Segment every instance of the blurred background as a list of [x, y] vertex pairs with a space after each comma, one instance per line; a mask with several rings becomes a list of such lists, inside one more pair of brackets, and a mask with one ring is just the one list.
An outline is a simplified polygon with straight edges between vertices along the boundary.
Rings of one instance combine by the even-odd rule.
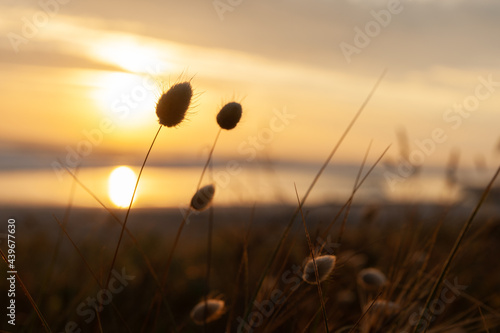
[[[484, 186], [500, 161], [500, 74], [498, 41], [500, 2], [492, 0], [336, 1], [129, 1], [1, 0], [0, 91], [1, 108], [0, 135], [0, 206], [66, 206], [73, 181], [63, 167], [78, 168], [78, 178], [109, 206], [123, 206], [158, 125], [155, 113], [155, 101], [172, 83], [191, 79], [196, 94], [187, 119], [177, 128], [163, 129], [152, 151], [134, 205], [140, 207], [175, 207], [188, 204], [218, 129], [214, 118], [223, 103], [235, 100], [243, 104], [243, 119], [234, 130], [222, 133], [214, 153], [213, 168], [204, 181], [217, 183], [216, 203], [223, 205], [294, 202], [293, 182], [302, 194], [385, 68], [389, 70], [369, 104], [341, 146], [310, 200], [317, 203], [345, 200], [350, 193], [366, 149], [372, 140], [367, 162], [370, 166], [390, 143], [392, 147], [362, 189], [359, 201], [460, 201], [467, 187]], [[99, 205], [79, 187], [74, 194], [74, 205], [88, 207]]]
[[[500, 2], [496, 0], [209, 0], [157, 1], [0, 0], [0, 221], [16, 220], [16, 269], [53, 330], [62, 331], [74, 320], [85, 332], [102, 324], [82, 316], [81, 305], [101, 292], [87, 270], [103, 282], [110, 265], [121, 230], [119, 223], [124, 217], [141, 164], [159, 126], [155, 112], [156, 100], [174, 83], [190, 80], [196, 93], [186, 119], [176, 128], [163, 128], [146, 163], [123, 241], [114, 268], [134, 276], [134, 281], [113, 300], [133, 331], [172, 331], [162, 308], [150, 306], [158, 288], [153, 273], [165, 275], [167, 254], [174, 255], [166, 289], [180, 332], [199, 332], [188, 313], [209, 290], [209, 297], [225, 297], [227, 308], [236, 312], [213, 324], [213, 332], [237, 327], [237, 315], [243, 315], [250, 291], [259, 290], [259, 300], [266, 300], [276, 286], [289, 291], [289, 282], [277, 280], [283, 270], [298, 267], [309, 252], [302, 227], [290, 229], [289, 237], [279, 238], [297, 204], [294, 182], [301, 197], [386, 68], [385, 76], [309, 196], [305, 213], [310, 234], [317, 244], [343, 245], [331, 281], [324, 283], [332, 320], [338, 328], [356, 323], [366, 302], [355, 281], [360, 268], [379, 267], [392, 283], [388, 297], [405, 301], [392, 329], [401, 328], [430, 286], [425, 266], [430, 277], [440, 270], [463, 224], [500, 162]], [[498, 274], [500, 187], [498, 182], [475, 221], [447, 278], [467, 287], [470, 296], [456, 301], [434, 322], [433, 331], [446, 331], [465, 321], [469, 333], [498, 328], [500, 301]], [[219, 128], [215, 118], [222, 105], [235, 100], [243, 105], [243, 117], [235, 129], [221, 133], [203, 184], [216, 183], [214, 209], [190, 215], [175, 254], [171, 247]], [[301, 288], [283, 313], [285, 320], [280, 331], [293, 331], [310, 324], [318, 305], [315, 287]], [[17, 328], [27, 332], [41, 330], [40, 322], [17, 286]], [[389, 150], [367, 178], [343, 217], [340, 208], [349, 198], [368, 148], [363, 176], [390, 144]], [[104, 331], [125, 331], [110, 306], [102, 315]], [[285, 240], [269, 272], [262, 271], [280, 240]], [[7, 250], [6, 228], [1, 227], [0, 245]], [[88, 191], [115, 214], [111, 217]], [[0, 278], [0, 290], [7, 290], [6, 278]], [[255, 287], [260, 276], [265, 277], [262, 289]], [[65, 238], [73, 240], [79, 254]], [[76, 174], [80, 186], [68, 172]]]

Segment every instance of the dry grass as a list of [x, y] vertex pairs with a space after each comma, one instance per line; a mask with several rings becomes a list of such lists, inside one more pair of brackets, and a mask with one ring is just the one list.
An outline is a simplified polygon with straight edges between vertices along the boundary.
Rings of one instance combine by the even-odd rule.
[[[335, 332], [346, 326], [350, 331], [371, 303], [375, 304], [364, 316], [355, 330], [361, 332], [400, 332], [411, 329], [428, 297], [459, 231], [457, 222], [465, 209], [451, 209], [437, 234], [435, 225], [441, 218], [439, 212], [447, 208], [435, 206], [435, 219], [422, 218], [410, 228], [404, 220], [404, 213], [395, 212], [395, 206], [381, 206], [379, 214], [384, 217], [370, 223], [354, 219], [346, 226], [342, 250], [338, 255], [335, 269], [321, 284], [330, 331]], [[210, 287], [213, 292], [223, 295], [227, 309], [220, 318], [207, 324], [208, 332], [236, 331], [248, 303], [248, 291], [254, 291], [263, 268], [273, 247], [279, 239], [275, 232], [287, 223], [286, 210], [279, 214], [256, 206], [253, 226], [248, 234], [247, 227], [252, 208], [215, 208], [216, 227], [213, 234]], [[53, 331], [62, 331], [68, 321], [74, 321], [86, 332], [97, 327], [97, 320], [89, 324], [77, 312], [78, 306], [89, 297], [95, 297], [100, 287], [96, 280], [103, 281], [112, 254], [107, 244], [120, 227], [101, 210], [86, 211], [76, 210], [73, 214], [94, 222], [84, 225], [75, 217], [64, 230], [70, 234], [75, 247], [64, 241], [54, 269], [55, 273], [42, 302], [36, 305]], [[500, 250], [497, 240], [500, 235], [500, 218], [480, 213], [444, 282], [467, 286], [457, 297], [451, 292], [444, 293], [446, 299], [455, 298], [440, 311], [430, 328], [430, 332], [443, 332], [454, 327], [463, 327], [468, 332], [495, 332], [500, 326], [500, 292], [497, 279], [500, 273], [494, 254]], [[303, 232], [295, 229], [283, 245], [284, 249], [262, 286], [251, 313], [261, 314], [262, 322], [254, 315], [255, 332], [307, 331], [318, 332], [324, 331], [317, 286], [302, 282], [304, 259], [311, 254]], [[136, 278], [121, 292], [113, 295], [113, 307], [108, 304], [100, 314], [103, 331], [127, 331], [114, 305], [132, 331], [169, 331], [173, 329], [164, 305], [160, 308], [159, 317], [154, 310], [148, 322], [149, 304], [158, 292], [158, 286], [133, 242], [127, 239], [116, 264], [117, 270], [123, 267]], [[175, 319], [177, 332], [195, 332], [203, 330], [190, 319], [190, 312], [206, 293], [206, 224], [200, 223], [209, 215], [207, 210], [195, 223], [189, 224], [184, 242], [179, 243], [164, 293]], [[31, 267], [23, 270], [23, 282], [33, 295], [42, 287], [39, 277], [48, 272], [44, 263], [54, 245], [50, 235], [59, 227], [42, 218], [20, 227], [26, 241], [19, 249], [19, 267]], [[161, 226], [165, 218], [175, 221], [176, 210], [167, 215], [163, 209], [154, 213], [138, 210], [129, 227], [154, 268], [162, 268], [175, 234]], [[362, 270], [374, 266], [389, 276], [380, 291], [360, 289], [357, 279]], [[19, 326], [34, 331], [43, 329], [39, 322], [30, 316], [31, 306], [22, 296], [18, 296]], [[400, 240], [408, 233], [414, 233], [419, 230], [415, 248], [404, 254], [401, 260], [395, 260], [395, 253], [406, 249], [409, 244]], [[309, 220], [308, 225], [312, 236], [325, 227], [316, 220]], [[342, 207], [338, 206], [326, 211], [320, 218], [326, 218]], [[363, 207], [352, 206], [352, 215], [358, 216]], [[313, 248], [321, 247], [312, 237]], [[308, 211], [325, 210], [309, 206]], [[269, 227], [270, 222], [276, 224], [274, 229]], [[87, 265], [80, 257], [86, 257]]]
[[[389, 148], [385, 150], [362, 176], [371, 143], [362, 162], [351, 193], [342, 205], [326, 207], [305, 206], [308, 197], [378, 86], [382, 75], [321, 166], [301, 199], [296, 188], [297, 206], [281, 207], [216, 207], [215, 185], [201, 186], [222, 129], [233, 129], [241, 119], [242, 106], [235, 102], [227, 103], [216, 117], [219, 128], [188, 209], [181, 217], [177, 212], [134, 210], [135, 221], [128, 224], [133, 198], [123, 220], [103, 203], [71, 170], [67, 170], [77, 184], [96, 200], [103, 210], [75, 210], [70, 204], [61, 223], [55, 212], [56, 225], [51, 215], [31, 221], [24, 213], [19, 227], [25, 243], [19, 244], [18, 267], [28, 267], [22, 281], [16, 276], [27, 298], [18, 300], [18, 321], [21, 331], [65, 331], [196, 332], [389, 332], [498, 332], [500, 328], [500, 291], [498, 287], [499, 266], [495, 256], [500, 250], [500, 216], [480, 211], [500, 167], [474, 208], [435, 206], [432, 215], [423, 216], [424, 210], [417, 207], [382, 205], [376, 207], [355, 205], [355, 194]], [[150, 152], [162, 126], [174, 127], [182, 122], [192, 96], [190, 83], [176, 84], [158, 101], [157, 112], [161, 124], [142, 164], [136, 188]], [[50, 239], [54, 230], [63, 232], [68, 242]], [[292, 227], [299, 213], [305, 230], [300, 232]], [[36, 301], [30, 295], [38, 293], [44, 296]], [[181, 234], [186, 228], [190, 234], [181, 240]], [[344, 214], [339, 227], [334, 223]], [[196, 219], [196, 223], [187, 224], [188, 218]], [[471, 215], [464, 220], [464, 211]], [[161, 280], [156, 272], [163, 271]]]

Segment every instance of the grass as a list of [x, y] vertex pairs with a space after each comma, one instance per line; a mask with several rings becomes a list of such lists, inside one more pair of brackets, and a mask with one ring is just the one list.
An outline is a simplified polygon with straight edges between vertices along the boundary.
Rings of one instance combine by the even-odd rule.
[[[414, 332], [500, 332], [500, 291], [498, 286], [499, 266], [494, 254], [499, 253], [500, 215], [481, 209], [499, 173], [499, 168], [470, 213], [467, 207], [434, 205], [431, 214], [423, 215], [431, 207], [381, 205], [365, 219], [362, 213], [370, 207], [355, 203], [355, 195], [388, 151], [388, 146], [363, 174], [371, 147], [370, 143], [354, 183], [351, 195], [338, 205], [306, 206], [307, 199], [382, 80], [385, 70], [323, 163], [301, 198], [296, 187], [297, 205], [281, 207], [218, 207], [212, 189], [208, 197], [201, 186], [222, 130], [233, 129], [241, 118], [242, 106], [234, 102], [224, 105], [216, 120], [220, 127], [199, 178], [192, 202], [181, 217], [176, 211], [134, 209], [134, 218], [129, 221], [133, 197], [123, 219], [100, 199], [71, 170], [67, 170], [74, 183], [88, 193], [103, 208], [99, 210], [83, 210], [75, 208], [71, 197], [67, 209], [50, 213], [45, 219], [40, 211], [33, 211], [38, 217], [30, 219], [25, 213], [20, 213], [18, 230], [23, 236], [23, 243], [18, 244], [18, 266], [23, 268], [23, 279], [16, 277], [26, 298], [18, 297], [18, 329], [22, 332], [40, 331], [127, 332], [387, 332], [391, 333]], [[162, 126], [175, 127], [181, 122], [189, 104], [166, 92], [158, 112], [161, 124], [143, 162], [136, 184], [136, 189], [150, 153]], [[303, 230], [294, 229], [294, 221], [300, 214]], [[66, 239], [51, 239], [54, 230], [59, 231]], [[192, 91], [173, 85], [191, 99]], [[164, 105], [180, 109], [172, 116]], [[43, 295], [36, 302], [30, 294]], [[180, 241], [183, 229], [189, 234]], [[194, 209], [201, 211], [195, 216], [190, 216]], [[189, 217], [197, 222], [187, 225]], [[4, 262], [9, 260], [1, 251]], [[336, 224], [343, 214], [342, 224]]]
[[[357, 331], [371, 325], [378, 331], [399, 332], [408, 327], [424, 305], [459, 232], [457, 223], [464, 209], [451, 210], [437, 234], [435, 225], [443, 218], [438, 214], [447, 207], [434, 206], [435, 219], [423, 218], [409, 228], [405, 222], [405, 213], [395, 212], [392, 206], [380, 207], [379, 215], [392, 217], [369, 222], [354, 220], [346, 225], [343, 243], [334, 271], [321, 285], [330, 332], [336, 332], [342, 327], [349, 327], [348, 332], [360, 320]], [[287, 223], [287, 212], [294, 207], [283, 208], [280, 214], [256, 206], [253, 226], [246, 237], [252, 207], [235, 209], [217, 208], [214, 215], [217, 225], [213, 235], [210, 286], [214, 297], [222, 295], [228, 309], [219, 319], [207, 324], [208, 332], [236, 331], [248, 301], [248, 288], [255, 286], [272, 248], [278, 240], [276, 232]], [[101, 288], [96, 279], [102, 281], [111, 255], [108, 246], [96, 246], [110, 241], [110, 231], [119, 232], [119, 226], [103, 212], [75, 210], [74, 214], [95, 222], [82, 226], [76, 217], [65, 229], [86, 260], [86, 265], [69, 241], [63, 242], [54, 270], [56, 274], [44, 300], [37, 306], [52, 330], [60, 332], [68, 321], [75, 321], [85, 332], [94, 329], [75, 311], [87, 297], [94, 297]], [[498, 331], [500, 295], [497, 281], [500, 271], [492, 254], [500, 249], [496, 240], [500, 232], [500, 218], [479, 214], [445, 278], [452, 284], [456, 276], [459, 284], [468, 286], [433, 322], [430, 332], [444, 332], [447, 327], [462, 326], [469, 332], [484, 332], [485, 322], [490, 332]], [[275, 303], [274, 311], [255, 328], [256, 332], [300, 331], [308, 325], [308, 332], [325, 331], [323, 316], [316, 286], [301, 282], [301, 274], [293, 273], [311, 253], [303, 231], [293, 230], [283, 247], [287, 252], [282, 254], [263, 284], [252, 312], [266, 312], [266, 300], [283, 300], [282, 304]], [[188, 224], [186, 242], [180, 243], [172, 265], [165, 297], [171, 307], [178, 332], [201, 332], [202, 328], [191, 320], [189, 314], [206, 294], [206, 224], [200, 224], [210, 212], [205, 212], [196, 223]], [[155, 297], [158, 288], [141, 255], [127, 238], [116, 266], [119, 271], [124, 266], [135, 279], [119, 293], [113, 295], [113, 302], [132, 332], [140, 332], [147, 315], [150, 301]], [[43, 284], [36, 279], [47, 271], [43, 260], [48, 260], [52, 242], [44, 220], [39, 220], [19, 229], [27, 243], [19, 245], [19, 267], [31, 266], [29, 270], [23, 269], [23, 281], [30, 293], [36, 293]], [[153, 213], [146, 210], [136, 210], [130, 226], [154, 268], [161, 268], [175, 236], [160, 226], [166, 215], [165, 209]], [[399, 303], [402, 310], [395, 316], [377, 322], [369, 312], [365, 314], [366, 305], [372, 303], [377, 295], [360, 289], [356, 280], [359, 272], [366, 267], [377, 267], [389, 277], [378, 299]], [[110, 304], [99, 314], [103, 331], [127, 331], [126, 327]], [[418, 230], [420, 236], [414, 249], [403, 255], [403, 260], [394, 260], [394, 254], [406, 245], [400, 241], [404, 235]], [[151, 323], [143, 331], [172, 331], [172, 324], [166, 315], [159, 315], [153, 330]], [[319, 247], [313, 237], [325, 227], [316, 220], [312, 220], [304, 213], [314, 249]], [[31, 306], [18, 294], [18, 312], [29, 314]], [[32, 326], [34, 332], [43, 329], [39, 321], [24, 322], [20, 319], [18, 327]], [[338, 205], [327, 210], [319, 218], [327, 218], [343, 205]], [[358, 217], [364, 206], [352, 205], [351, 214]], [[325, 211], [325, 208], [310, 206], [308, 212]], [[173, 211], [166, 216], [173, 220], [178, 213]], [[357, 258], [361, 255], [366, 258], [361, 263]], [[138, 225], [144, 219], [150, 223]], [[102, 253], [108, 254], [102, 261]], [[450, 299], [454, 294], [445, 294]], [[97, 320], [89, 324], [97, 325]]]
[[[330, 267], [325, 269], [328, 273], [322, 272], [320, 276], [320, 271], [318, 268], [318, 264], [316, 255], [307, 227], [304, 214], [302, 208], [302, 204], [295, 184], [294, 184], [296, 196], [297, 196], [298, 205], [300, 212], [303, 224], [311, 258], [314, 270], [315, 280], [318, 290], [318, 295], [319, 297], [325, 325], [325, 330], [327, 333], [329, 332], [328, 321], [328, 317], [326, 312], [323, 294], [321, 287], [321, 283], [330, 273], [335, 263], [335, 260], [328, 264]], [[308, 272], [308, 264], [306, 264], [304, 269], [307, 274]], [[310, 281], [305, 280], [309, 283]]]

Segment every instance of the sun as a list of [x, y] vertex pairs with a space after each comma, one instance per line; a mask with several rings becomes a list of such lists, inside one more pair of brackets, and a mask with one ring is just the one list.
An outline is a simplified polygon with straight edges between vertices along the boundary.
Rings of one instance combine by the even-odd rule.
[[108, 193], [111, 200], [116, 206], [121, 207], [128, 207], [133, 193], [136, 181], [136, 176], [133, 170], [126, 166], [121, 166], [114, 169], [110, 174], [108, 180]]
[[91, 51], [94, 57], [103, 62], [120, 67], [125, 70], [132, 73], [146, 73], [150, 71], [152, 67], [160, 63], [164, 64], [162, 60], [165, 49], [159, 50], [160, 46], [150, 40], [125, 34], [114, 35], [111, 39], [104, 39], [100, 42], [94, 43], [94, 47]]
[[156, 103], [161, 91], [160, 83], [152, 76], [127, 73], [101, 71], [96, 78], [97, 83], [92, 93], [92, 97], [95, 102], [98, 109], [100, 110], [117, 125], [121, 127], [126, 126], [130, 126], [135, 127], [157, 122], [155, 111]]
[[158, 122], [154, 112], [156, 103], [162, 92], [161, 77], [173, 70], [173, 64], [168, 61], [170, 51], [160, 44], [148, 39], [139, 39], [133, 36], [125, 35], [118, 35], [111, 39], [104, 39], [95, 43], [94, 47], [90, 49], [91, 57], [100, 63], [105, 63], [117, 68], [116, 70], [100, 70], [94, 79], [92, 94], [92, 98], [100, 110], [115, 123], [121, 127], [126, 126], [135, 128]]

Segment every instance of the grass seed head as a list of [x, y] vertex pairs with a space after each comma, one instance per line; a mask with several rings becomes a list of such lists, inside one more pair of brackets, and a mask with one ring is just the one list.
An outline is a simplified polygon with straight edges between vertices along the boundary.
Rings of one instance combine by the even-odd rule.
[[210, 184], [203, 187], [198, 190], [192, 198], [191, 203], [192, 210], [193, 209], [197, 211], [201, 211], [205, 209], [211, 202], [213, 198], [215, 193], [215, 189], [214, 185]]
[[156, 109], [156, 113], [159, 119], [159, 123], [164, 126], [171, 127], [176, 126], [182, 122], [189, 107], [193, 93], [190, 82], [183, 82], [174, 85], [158, 99]]
[[[225, 312], [225, 304], [223, 300], [215, 299], [209, 299], [205, 302], [204, 300], [198, 303], [192, 310], [190, 314], [191, 319], [198, 325], [203, 325], [205, 321], [208, 323], [216, 320], [220, 318]], [[204, 319], [206, 315], [206, 320]]]
[[384, 286], [387, 280], [385, 275], [379, 270], [375, 268], [367, 268], [360, 271], [358, 275], [357, 281], [360, 286], [364, 289], [368, 291], [377, 291]]
[[242, 114], [242, 107], [240, 103], [234, 102], [230, 102], [223, 106], [217, 115], [217, 122], [222, 129], [230, 130], [236, 127], [237, 124], [241, 118]]
[[[336, 261], [336, 257], [333, 255], [322, 255], [324, 256], [319, 256], [315, 258], [315, 260], [318, 272], [318, 278], [319, 282], [326, 280], [334, 268]], [[304, 281], [310, 284], [316, 284], [317, 282], [315, 274], [314, 263], [311, 257], [306, 263], [304, 267], [304, 271], [302, 277]]]

